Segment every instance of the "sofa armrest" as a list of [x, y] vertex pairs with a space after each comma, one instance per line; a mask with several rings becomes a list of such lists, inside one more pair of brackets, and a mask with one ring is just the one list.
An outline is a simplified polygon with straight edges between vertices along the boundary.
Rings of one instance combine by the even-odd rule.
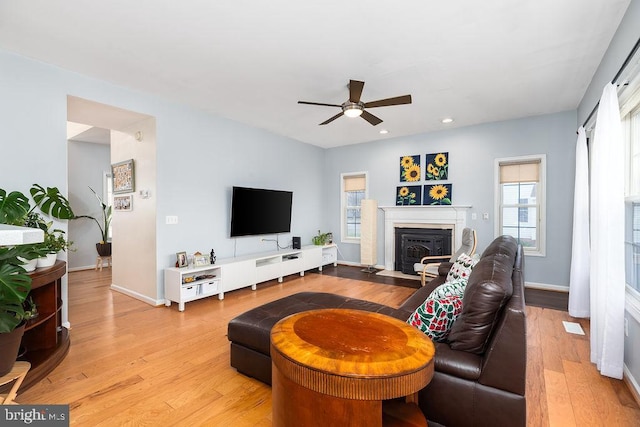
[[506, 317], [501, 320], [493, 335], [485, 354], [481, 374], [478, 382], [484, 385], [504, 390], [521, 395], [525, 395], [526, 377], [526, 361], [527, 357], [526, 344], [526, 321], [524, 311], [511, 307], [505, 307], [502, 315]]
[[453, 350], [447, 343], [434, 343], [436, 348], [435, 371], [472, 381], [477, 381], [481, 373], [482, 357], [475, 354], [464, 351]]

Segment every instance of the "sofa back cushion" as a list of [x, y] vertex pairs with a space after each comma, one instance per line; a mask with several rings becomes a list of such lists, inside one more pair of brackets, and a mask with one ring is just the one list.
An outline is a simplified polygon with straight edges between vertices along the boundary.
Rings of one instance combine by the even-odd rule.
[[462, 312], [453, 325], [449, 334], [448, 340], [452, 349], [470, 352], [481, 355], [485, 350], [492, 332], [498, 320], [503, 307], [513, 294], [512, 275], [517, 247], [517, 242], [511, 236], [501, 236], [493, 241], [483, 254], [481, 259], [475, 266], [470, 276], [464, 293]]

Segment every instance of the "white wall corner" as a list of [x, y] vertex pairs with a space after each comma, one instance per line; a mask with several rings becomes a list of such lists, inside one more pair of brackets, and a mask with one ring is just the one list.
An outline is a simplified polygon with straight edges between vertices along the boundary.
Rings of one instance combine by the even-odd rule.
[[116, 291], [146, 303], [153, 306], [159, 306], [165, 304], [165, 299], [154, 299], [131, 290], [114, 284], [111, 284], [110, 288]]

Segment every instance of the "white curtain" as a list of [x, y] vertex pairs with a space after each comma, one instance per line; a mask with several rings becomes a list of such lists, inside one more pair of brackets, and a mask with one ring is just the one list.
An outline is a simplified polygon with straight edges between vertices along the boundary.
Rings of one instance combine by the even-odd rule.
[[591, 146], [591, 265], [590, 269], [591, 299], [591, 361], [596, 364], [602, 375], [622, 379], [624, 351], [624, 334], [623, 330], [625, 297], [624, 242], [624, 146], [616, 86], [610, 83], [605, 86], [599, 105], [594, 137]]
[[590, 316], [590, 299], [589, 276], [590, 272], [589, 223], [589, 200], [588, 153], [585, 129], [581, 126], [578, 131], [576, 151], [574, 198], [572, 254], [571, 260], [569, 302], [568, 307], [570, 315], [574, 317], [585, 318]]

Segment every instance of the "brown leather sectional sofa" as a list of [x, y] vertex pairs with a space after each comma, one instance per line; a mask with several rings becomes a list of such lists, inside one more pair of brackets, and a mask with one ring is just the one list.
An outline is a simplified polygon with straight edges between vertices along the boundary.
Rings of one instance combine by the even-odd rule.
[[[494, 240], [486, 249], [470, 275], [463, 299], [463, 311], [454, 324], [446, 343], [436, 343], [435, 373], [431, 383], [419, 392], [419, 403], [431, 426], [526, 426], [525, 384], [526, 380], [526, 329], [522, 247], [510, 236], [501, 236]], [[326, 293], [303, 292], [257, 307], [231, 320], [228, 326], [228, 338], [231, 342], [231, 365], [242, 373], [271, 385], [270, 330], [275, 323], [288, 315], [307, 310], [323, 308], [347, 308], [378, 312], [404, 320], [427, 298], [433, 289], [444, 282], [450, 265], [445, 264], [440, 267], [439, 276], [418, 290], [397, 309], [376, 303]]]

